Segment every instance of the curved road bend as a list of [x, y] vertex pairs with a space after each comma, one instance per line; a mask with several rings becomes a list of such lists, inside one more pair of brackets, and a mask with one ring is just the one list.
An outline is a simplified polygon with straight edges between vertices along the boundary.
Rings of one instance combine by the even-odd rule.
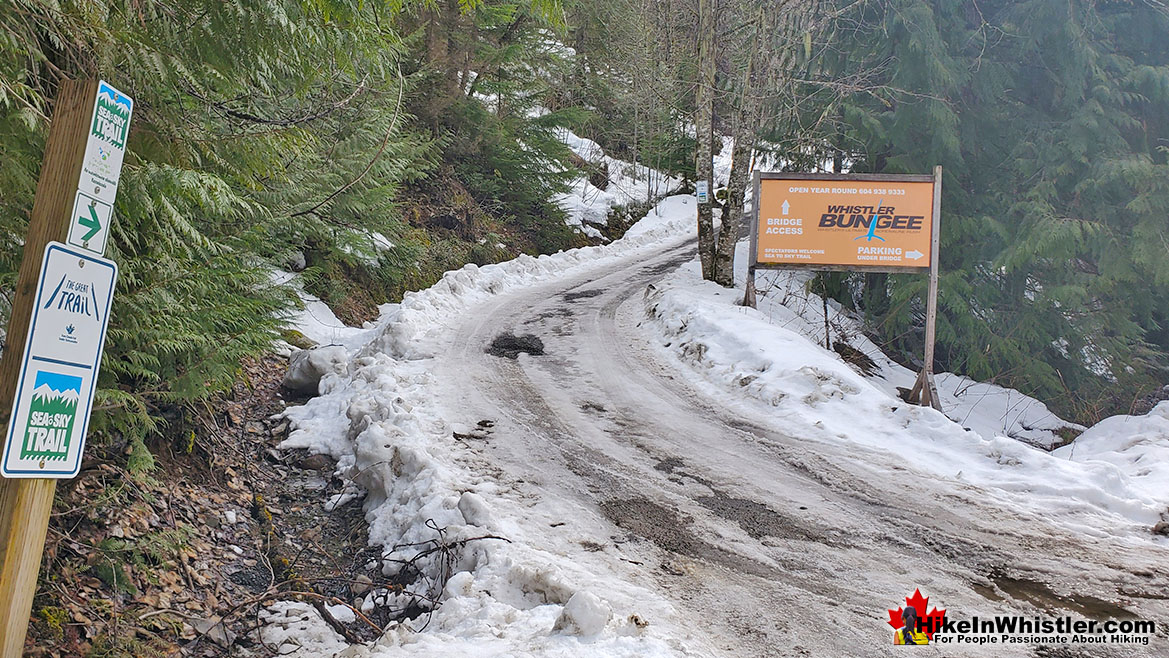
[[[891, 481], [886, 474], [898, 458], [883, 452], [806, 442], [788, 434], [766, 405], [698, 391], [687, 382], [698, 376], [665, 359], [641, 324], [647, 287], [695, 255], [692, 242], [676, 242], [652, 254], [598, 266], [586, 273], [495, 298], [463, 316], [434, 372], [452, 398], [444, 401], [451, 422], [495, 421], [490, 441], [475, 443], [480, 466], [521, 487], [537, 507], [547, 500], [580, 512], [598, 536], [574, 539], [609, 555], [643, 585], [659, 591], [726, 656], [847, 656], [896, 655], [885, 615], [919, 587], [962, 619], [977, 614], [1048, 611], [1093, 619], [1127, 614], [1169, 622], [1169, 558], [1151, 545], [1133, 546], [1072, 534], [1029, 512], [1001, 508], [972, 486], [914, 474]], [[943, 648], [942, 655], [1095, 656], [1161, 656], [1166, 642], [1163, 629], [1153, 645], [1055, 649], [1024, 647]], [[538, 335], [546, 354], [508, 359], [488, 354], [485, 348], [502, 332]]]

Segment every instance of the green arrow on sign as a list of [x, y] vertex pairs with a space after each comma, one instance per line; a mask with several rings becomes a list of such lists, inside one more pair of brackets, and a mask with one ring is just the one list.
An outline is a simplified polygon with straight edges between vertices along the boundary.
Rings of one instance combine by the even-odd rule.
[[96, 212], [95, 206], [91, 205], [89, 207], [90, 218], [83, 216], [79, 218], [79, 224], [83, 227], [90, 229], [81, 239], [87, 241], [95, 236], [101, 229], [101, 225]]

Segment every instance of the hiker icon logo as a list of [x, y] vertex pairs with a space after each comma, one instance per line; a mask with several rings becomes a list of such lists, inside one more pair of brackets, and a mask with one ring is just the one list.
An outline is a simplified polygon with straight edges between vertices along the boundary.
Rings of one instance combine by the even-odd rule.
[[928, 597], [922, 596], [919, 589], [915, 589], [913, 596], [905, 598], [906, 606], [887, 610], [889, 617], [887, 623], [895, 629], [893, 641], [894, 645], [928, 645], [945, 621], [946, 610], [935, 608], [927, 613]]

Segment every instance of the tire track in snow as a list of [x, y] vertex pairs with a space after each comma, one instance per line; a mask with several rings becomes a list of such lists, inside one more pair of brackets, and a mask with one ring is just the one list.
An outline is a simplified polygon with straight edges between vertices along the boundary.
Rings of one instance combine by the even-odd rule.
[[[892, 480], [864, 463], [870, 452], [856, 446], [835, 448], [783, 434], [761, 405], [710, 396], [686, 382], [695, 375], [663, 358], [643, 328], [645, 287], [692, 256], [692, 246], [669, 247], [657, 256], [604, 265], [589, 273], [519, 291], [481, 304], [457, 329], [435, 375], [462, 381], [459, 399], [446, 402], [453, 414], [498, 420], [494, 439], [482, 455], [530, 488], [536, 496], [576, 503], [581, 513], [612, 522], [610, 536], [596, 538], [598, 545], [612, 543], [622, 560], [634, 563], [732, 655], [884, 655], [882, 615], [917, 586], [932, 590], [952, 609], [982, 613], [1035, 611], [1008, 596], [996, 601], [983, 593], [997, 591], [986, 573], [1007, 564], [1060, 586], [1082, 586], [1087, 562], [1098, 590], [1123, 582], [1140, 563], [1156, 562], [1124, 547], [1110, 553], [1090, 541], [1050, 527], [1034, 516], [1003, 509], [983, 500], [978, 489], [955, 482]], [[534, 333], [546, 344], [546, 355], [512, 361], [486, 355], [484, 347], [501, 332]], [[1140, 647], [1096, 647], [1091, 655], [1140, 655]], [[801, 527], [801, 532], [765, 529], [767, 521]], [[1027, 647], [1014, 647], [999, 655], [1030, 655]], [[839, 629], [828, 638], [815, 631], [828, 624]]]

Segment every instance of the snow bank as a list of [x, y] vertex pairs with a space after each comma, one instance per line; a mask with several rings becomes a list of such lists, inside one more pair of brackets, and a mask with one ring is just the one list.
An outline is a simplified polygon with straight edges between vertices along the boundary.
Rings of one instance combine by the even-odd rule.
[[[447, 542], [465, 542], [449, 578], [434, 591], [422, 580], [398, 594], [375, 588], [360, 602], [365, 609], [377, 605], [401, 608], [411, 596], [443, 600], [433, 614], [392, 628], [372, 647], [346, 648], [345, 656], [595, 656], [599, 658], [705, 655], [701, 648], [681, 648], [673, 638], [686, 637], [690, 631], [670, 627], [674, 609], [658, 595], [605, 570], [589, 569], [579, 547], [562, 544], [533, 525], [532, 512], [515, 491], [466, 467], [469, 450], [457, 441], [434, 405], [436, 385], [428, 372], [437, 342], [447, 324], [487, 297], [633, 254], [690, 235], [694, 198], [682, 196], [667, 198], [624, 238], [604, 247], [589, 247], [537, 258], [525, 256], [504, 263], [451, 271], [430, 289], [406, 295], [401, 304], [386, 305], [369, 342], [352, 350], [348, 368], [323, 376], [319, 396], [286, 412], [294, 429], [281, 448], [306, 448], [336, 458], [338, 472], [354, 485], [325, 504], [333, 509], [363, 495], [371, 542], [385, 546], [384, 575], [394, 576], [396, 560], [413, 558], [418, 548], [402, 545], [433, 540], [441, 527]], [[285, 606], [271, 609], [265, 635], [287, 655], [310, 656], [334, 651], [340, 639], [311, 609]], [[438, 553], [416, 563], [424, 571], [438, 570]], [[479, 539], [487, 534], [517, 540]]]
[[[1078, 434], [1084, 427], [1059, 418], [1042, 402], [1015, 390], [949, 373], [940, 373], [935, 378], [946, 416], [984, 437], [1006, 436], [1044, 449], [1061, 444], [1066, 429]], [[825, 329], [822, 298], [808, 291], [807, 284], [814, 274], [805, 272], [761, 271], [757, 273], [757, 286], [762, 293], [758, 300], [758, 309], [771, 323], [803, 335], [818, 346], [823, 346]], [[918, 373], [892, 360], [863, 331], [862, 324], [846, 312], [838, 302], [829, 299], [829, 321], [831, 342], [843, 341], [870, 359], [874, 365], [869, 382], [892, 396], [897, 396], [899, 388], [911, 388]], [[736, 256], [736, 276], [741, 285], [745, 277], [748, 245], [742, 243]]]
[[631, 163], [608, 156], [595, 141], [581, 137], [566, 129], [559, 129], [556, 134], [574, 153], [587, 162], [601, 167], [608, 174], [608, 184], [603, 191], [591, 183], [587, 174], [582, 174], [573, 181], [568, 192], [557, 195], [552, 199], [567, 213], [566, 223], [592, 238], [604, 237], [595, 226], [607, 226], [608, 213], [613, 207], [647, 202], [678, 190], [683, 182], [679, 179], [639, 164]]
[[[1165, 443], [1147, 440], [1149, 435], [1164, 430], [1163, 418], [1141, 428], [1142, 446], [1128, 454], [1120, 452], [1124, 442], [1088, 440], [1092, 457], [1075, 461], [1031, 447], [996, 430], [1001, 427], [1029, 431], [1037, 443], [1044, 427], [1064, 424], [1037, 401], [1000, 387], [974, 384], [957, 376], [939, 377], [939, 388], [951, 414], [966, 422], [964, 426], [933, 410], [906, 404], [896, 396], [897, 385], [911, 386], [914, 374], [892, 362], [858, 332], [849, 337], [854, 346], [866, 353], [877, 365], [877, 377], [865, 378], [834, 352], [823, 349], [823, 316], [806, 322], [798, 311], [798, 300], [771, 281], [761, 287], [765, 294], [758, 310], [737, 306], [741, 294], [702, 280], [695, 261], [660, 282], [646, 299], [649, 322], [663, 350], [699, 372], [722, 394], [747, 395], [775, 408], [787, 432], [813, 441], [865, 450], [865, 458], [896, 477], [895, 470], [907, 466], [928, 476], [968, 482], [1005, 496], [1004, 504], [1038, 507], [1053, 520], [1095, 536], [1124, 530], [1146, 534], [1169, 503], [1163, 469], [1151, 468], [1145, 478], [1115, 463], [1141, 461], [1152, 468], [1151, 460], [1164, 456]], [[1110, 517], [1100, 524], [1100, 514]], [[1105, 436], [1116, 436], [1106, 427]]]
[[1055, 450], [1053, 454], [1059, 458], [1086, 464], [1092, 463], [1112, 465], [1127, 479], [1136, 483], [1145, 491], [1158, 493], [1163, 500], [1169, 499], [1169, 401], [1162, 401], [1145, 416], [1119, 415], [1106, 419], [1091, 427], [1067, 446]]

